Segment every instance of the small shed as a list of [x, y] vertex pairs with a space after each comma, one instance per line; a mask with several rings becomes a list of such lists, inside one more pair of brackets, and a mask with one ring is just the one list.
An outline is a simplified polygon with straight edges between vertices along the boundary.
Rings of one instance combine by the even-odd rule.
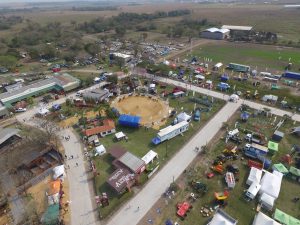
[[181, 113], [180, 113], [176, 116], [177, 122], [178, 123], [182, 122], [183, 121], [190, 122], [191, 120], [191, 116], [184, 112], [183, 112]]
[[285, 175], [288, 174], [289, 170], [281, 163], [277, 163], [279, 164], [274, 164], [272, 167], [272, 169], [277, 171]]
[[115, 136], [118, 141], [123, 140], [121, 139], [126, 139], [127, 137], [122, 131], [117, 133], [116, 132]]
[[273, 135], [272, 137], [272, 141], [273, 140], [277, 142], [280, 142], [284, 136], [284, 133], [280, 131], [276, 130]]
[[145, 162], [141, 159], [129, 152], [127, 152], [121, 156], [118, 160], [120, 162], [129, 169], [136, 174], [138, 174], [142, 173], [145, 169]]
[[271, 141], [269, 141], [268, 144], [268, 148], [270, 153], [274, 154], [274, 153], [278, 152], [278, 143]]
[[278, 98], [278, 96], [270, 95], [265, 95], [262, 97], [262, 101], [266, 102], [270, 102], [275, 104], [277, 102]]
[[230, 96], [229, 100], [233, 102], [237, 102], [239, 100], [239, 96], [237, 94], [234, 94], [230, 95]]
[[126, 189], [127, 187], [131, 187], [135, 182], [135, 175], [128, 170], [124, 168], [119, 168], [113, 172], [108, 179], [107, 182], [117, 193], [123, 193]]
[[266, 209], [267, 210], [271, 211], [274, 205], [275, 199], [275, 198], [271, 196], [266, 193], [263, 193], [260, 198], [259, 202], [261, 203], [262, 207]]

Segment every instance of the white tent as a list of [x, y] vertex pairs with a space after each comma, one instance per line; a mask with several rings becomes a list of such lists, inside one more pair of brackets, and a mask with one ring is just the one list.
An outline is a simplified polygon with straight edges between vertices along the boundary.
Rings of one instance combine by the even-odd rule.
[[60, 177], [62, 176], [65, 177], [66, 173], [65, 175], [65, 170], [64, 165], [59, 165], [61, 166], [57, 166], [53, 168], [53, 179], [55, 180]]
[[256, 196], [259, 191], [259, 190], [261, 187], [261, 185], [259, 183], [253, 182], [252, 183], [248, 189], [246, 193], [246, 196], [253, 200]]
[[259, 192], [261, 194], [265, 193], [276, 199], [278, 198], [280, 191], [283, 174], [277, 171], [273, 171], [273, 173], [268, 172], [266, 171], [261, 181], [261, 188]]
[[253, 222], [252, 225], [282, 225], [271, 218], [261, 212], [258, 212], [255, 217]]
[[184, 112], [183, 112], [179, 114], [178, 114], [176, 118], [177, 119], [177, 123], [179, 123], [183, 121], [185, 121], [190, 122], [191, 118], [192, 117]]
[[98, 146], [94, 149], [96, 150], [95, 156], [99, 155], [100, 156], [106, 153], [106, 150], [104, 146], [102, 145]]
[[43, 116], [49, 113], [49, 110], [48, 109], [44, 107], [40, 107], [37, 111], [37, 113]]
[[274, 205], [275, 199], [275, 198], [265, 193], [264, 192], [261, 196], [259, 201], [262, 205], [262, 207], [270, 211], [271, 211]]
[[236, 225], [238, 221], [234, 219], [222, 210], [218, 209], [217, 210], [214, 216], [209, 224], [210, 225]]
[[253, 183], [260, 183], [260, 182], [262, 175], [262, 170], [258, 169], [254, 167], [251, 167], [250, 173], [248, 178], [246, 182], [247, 185], [251, 185]]
[[121, 140], [121, 139], [126, 137], [126, 136], [122, 131], [117, 133], [116, 132], [115, 136], [117, 140]]
[[150, 163], [152, 161], [153, 161], [154, 158], [158, 156], [158, 154], [152, 150], [150, 150], [146, 155], [142, 157], [142, 159], [145, 163], [146, 165]]
[[166, 60], [163, 62], [163, 63], [168, 66], [170, 65], [170, 62]]
[[153, 83], [152, 82], [149, 86], [150, 89], [155, 89], [156, 85]]
[[229, 100], [233, 102], [237, 102], [239, 100], [239, 96], [235, 94], [232, 94], [229, 99]]

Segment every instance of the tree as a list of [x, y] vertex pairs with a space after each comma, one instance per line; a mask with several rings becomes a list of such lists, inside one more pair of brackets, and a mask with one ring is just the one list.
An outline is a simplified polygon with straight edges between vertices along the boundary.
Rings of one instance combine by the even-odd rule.
[[15, 67], [15, 66], [17, 62], [17, 58], [13, 56], [11, 56], [5, 55], [7, 56], [1, 55], [0, 58], [0, 65], [6, 67], [10, 69], [14, 67]]
[[89, 43], [85, 45], [84, 48], [86, 52], [93, 56], [95, 56], [99, 51], [99, 46], [97, 44], [93, 43]]
[[44, 56], [47, 58], [54, 58], [56, 55], [56, 49], [51, 45], [46, 45], [45, 47], [44, 45], [43, 52]]
[[117, 75], [111, 75], [113, 76], [108, 76], [107, 81], [108, 82], [112, 82], [110, 83], [117, 84], [118, 83], [118, 79]]
[[115, 31], [118, 36], [123, 37], [126, 33], [126, 28], [123, 26], [119, 26], [115, 28]]

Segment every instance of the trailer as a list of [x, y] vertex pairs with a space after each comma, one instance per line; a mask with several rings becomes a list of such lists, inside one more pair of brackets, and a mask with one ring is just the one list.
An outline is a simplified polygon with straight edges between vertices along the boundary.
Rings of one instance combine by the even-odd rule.
[[225, 175], [225, 180], [227, 184], [228, 188], [232, 188], [232, 189], [234, 188], [236, 183], [235, 182], [235, 178], [233, 173], [231, 172], [227, 172]]
[[227, 67], [227, 69], [229, 69], [233, 70], [237, 72], [241, 72], [245, 73], [250, 72], [250, 66], [239, 64], [233, 63], [229, 63]]
[[300, 80], [300, 73], [293, 72], [289, 71], [287, 71], [281, 75], [283, 76], [281, 77], [293, 79]]

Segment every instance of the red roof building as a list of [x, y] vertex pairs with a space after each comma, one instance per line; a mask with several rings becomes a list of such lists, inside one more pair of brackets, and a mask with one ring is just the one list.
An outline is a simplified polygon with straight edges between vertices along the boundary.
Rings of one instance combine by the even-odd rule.
[[116, 132], [115, 128], [115, 124], [113, 120], [109, 119], [105, 119], [104, 121], [103, 119], [103, 125], [101, 126], [97, 126], [93, 128], [87, 129], [84, 132], [85, 136], [90, 137], [88, 136], [96, 135], [100, 135], [102, 137]]

